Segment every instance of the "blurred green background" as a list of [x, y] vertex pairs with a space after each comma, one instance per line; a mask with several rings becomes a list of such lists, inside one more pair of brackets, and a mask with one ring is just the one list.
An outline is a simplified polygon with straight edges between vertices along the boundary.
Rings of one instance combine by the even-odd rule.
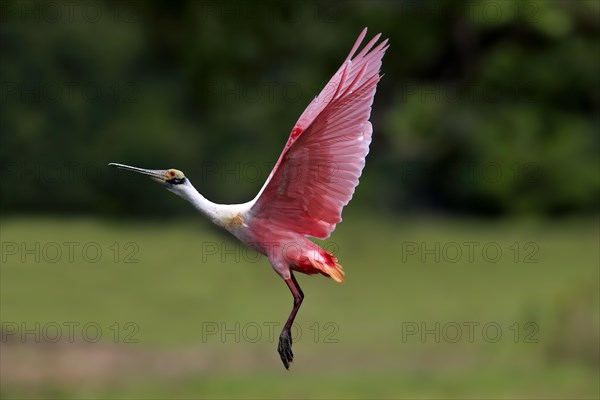
[[[599, 213], [600, 5], [599, 1], [477, 1], [221, 2], [200, 0], [183, 2], [62, 2], [4, 1], [0, 3], [1, 324], [0, 395], [9, 398], [599, 398]], [[265, 259], [248, 250], [201, 218], [191, 207], [149, 180], [107, 169], [107, 162], [121, 162], [146, 168], [181, 168], [204, 196], [219, 203], [246, 202], [256, 194], [272, 168], [296, 119], [339, 67], [363, 27], [390, 39], [372, 112], [373, 141], [361, 182], [339, 228], [323, 246], [337, 254], [347, 273], [344, 286], [319, 277], [297, 277], [307, 297], [296, 320], [295, 363], [285, 372], [276, 353], [276, 338], [292, 302], [287, 289]]]

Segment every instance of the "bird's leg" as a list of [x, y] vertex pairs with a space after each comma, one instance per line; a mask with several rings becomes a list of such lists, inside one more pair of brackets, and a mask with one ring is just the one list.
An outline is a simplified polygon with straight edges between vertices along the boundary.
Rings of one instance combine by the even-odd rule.
[[279, 339], [278, 351], [281, 359], [286, 369], [289, 369], [289, 365], [293, 360], [292, 346], [291, 327], [302, 302], [304, 297], [304, 295], [300, 288], [300, 287], [293, 274], [292, 273], [290, 279], [284, 279], [294, 297], [293, 308], [281, 333]]

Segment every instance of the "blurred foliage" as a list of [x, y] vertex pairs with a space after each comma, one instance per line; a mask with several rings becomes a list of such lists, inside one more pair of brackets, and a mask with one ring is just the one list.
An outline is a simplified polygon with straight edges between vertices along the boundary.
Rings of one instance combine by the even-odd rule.
[[169, 195], [158, 195], [159, 188], [140, 177], [122, 176], [104, 166], [112, 161], [150, 168], [177, 168], [185, 171], [197, 188], [213, 201], [228, 203], [247, 201], [257, 192], [279, 154], [297, 117], [339, 66], [362, 28], [368, 26], [371, 34], [380, 32], [392, 42], [382, 67], [384, 74], [373, 107], [374, 142], [356, 201], [374, 209], [412, 211], [419, 210], [492, 215], [523, 214], [553, 215], [597, 212], [600, 191], [598, 113], [600, 104], [599, 55], [600, 7], [598, 1], [490, 1], [470, 2], [450, 1], [383, 1], [258, 3], [213, 1], [74, 3], [3, 2], [0, 18], [1, 62], [0, 160], [2, 167], [1, 212], [53, 212], [148, 213], [190, 211]]

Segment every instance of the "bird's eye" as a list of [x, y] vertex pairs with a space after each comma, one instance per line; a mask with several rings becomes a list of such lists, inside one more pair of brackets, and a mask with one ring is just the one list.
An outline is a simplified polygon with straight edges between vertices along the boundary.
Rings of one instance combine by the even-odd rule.
[[184, 174], [180, 171], [175, 169], [168, 169], [165, 173], [165, 174], [164, 178], [165, 182], [172, 184], [181, 184], [185, 182], [185, 178]]

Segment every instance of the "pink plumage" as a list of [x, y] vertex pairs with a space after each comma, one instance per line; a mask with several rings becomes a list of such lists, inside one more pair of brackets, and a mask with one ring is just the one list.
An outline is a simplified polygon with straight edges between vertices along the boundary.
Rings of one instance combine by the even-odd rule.
[[343, 271], [334, 256], [327, 253], [309, 240], [305, 236], [326, 239], [342, 219], [341, 215], [343, 207], [348, 204], [359, 181], [371, 140], [372, 128], [369, 120], [383, 55], [388, 47], [386, 39], [373, 49], [380, 35], [375, 36], [358, 55], [354, 56], [366, 34], [365, 28], [361, 33], [344, 63], [321, 92], [310, 104], [295, 125], [280, 157], [251, 209], [246, 237], [254, 246], [267, 255], [276, 271], [285, 279], [290, 278], [290, 268], [304, 273], [321, 273], [339, 282], [343, 282]]

